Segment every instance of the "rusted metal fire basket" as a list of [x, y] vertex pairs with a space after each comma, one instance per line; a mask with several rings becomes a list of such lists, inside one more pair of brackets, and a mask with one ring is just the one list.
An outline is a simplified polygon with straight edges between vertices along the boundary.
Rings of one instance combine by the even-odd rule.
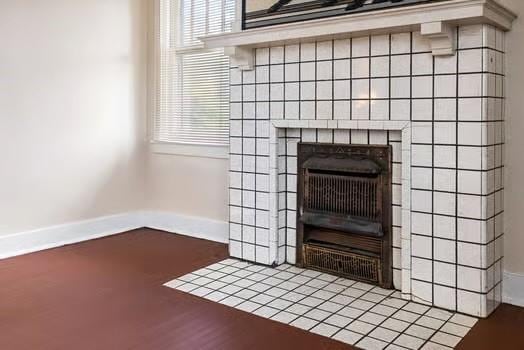
[[391, 147], [379, 145], [348, 145], [313, 143], [299, 143], [298, 147], [297, 224], [297, 265], [338, 275], [388, 288], [392, 288], [392, 256], [391, 237], [392, 233], [391, 178]]

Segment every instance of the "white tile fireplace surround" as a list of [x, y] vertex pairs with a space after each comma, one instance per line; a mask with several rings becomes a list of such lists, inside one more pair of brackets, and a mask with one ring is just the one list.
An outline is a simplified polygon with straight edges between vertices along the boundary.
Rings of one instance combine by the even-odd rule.
[[457, 28], [458, 51], [453, 56], [433, 57], [427, 42], [416, 32], [411, 32], [256, 49], [255, 70], [231, 69], [231, 131], [230, 256], [265, 264], [295, 263], [296, 179], [296, 146], [298, 141], [356, 144], [390, 144], [393, 148], [393, 214], [394, 285], [406, 298], [477, 316], [487, 316], [501, 301], [503, 212], [504, 38], [503, 32], [487, 25], [474, 25]]
[[504, 31], [488, 24], [458, 25], [450, 33], [457, 50], [451, 55], [435, 55], [434, 44], [418, 31], [395, 32], [385, 34], [259, 47], [255, 50], [253, 69], [231, 68], [230, 195], [230, 253], [232, 257], [267, 265], [294, 264], [296, 245], [297, 142], [312, 142], [355, 144], [390, 144], [393, 150], [393, 252], [394, 286], [400, 291], [402, 298], [480, 317], [487, 317], [501, 302], [503, 246], [504, 64]]

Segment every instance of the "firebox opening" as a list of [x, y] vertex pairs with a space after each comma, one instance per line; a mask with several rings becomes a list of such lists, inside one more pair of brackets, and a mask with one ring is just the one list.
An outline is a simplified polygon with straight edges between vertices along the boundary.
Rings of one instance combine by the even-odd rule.
[[391, 146], [365, 145], [349, 145], [310, 143], [298, 143], [298, 172], [297, 259], [298, 265], [380, 285], [386, 288], [392, 288], [391, 205]]

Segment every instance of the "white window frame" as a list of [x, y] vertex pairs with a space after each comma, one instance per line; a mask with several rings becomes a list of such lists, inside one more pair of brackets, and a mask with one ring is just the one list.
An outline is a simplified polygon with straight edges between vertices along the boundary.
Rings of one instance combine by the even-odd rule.
[[[153, 34], [153, 55], [152, 59], [155, 64], [152, 64], [150, 84], [151, 88], [149, 92], [151, 105], [149, 123], [149, 148], [152, 153], [161, 154], [187, 156], [223, 159], [230, 159], [229, 145], [207, 145], [172, 142], [165, 142], [154, 140], [153, 120], [156, 113], [156, 90], [159, 77], [159, 66], [160, 48], [156, 38]], [[180, 46], [182, 31], [177, 30], [175, 40], [175, 54], [199, 53], [205, 50], [204, 44]], [[154, 0], [154, 27], [153, 33], [155, 33], [160, 22], [159, 15], [159, 0]], [[176, 19], [177, 17], [176, 27], [182, 25], [180, 20], [181, 4], [181, 0], [176, 0]], [[235, 20], [233, 27], [237, 24]]]

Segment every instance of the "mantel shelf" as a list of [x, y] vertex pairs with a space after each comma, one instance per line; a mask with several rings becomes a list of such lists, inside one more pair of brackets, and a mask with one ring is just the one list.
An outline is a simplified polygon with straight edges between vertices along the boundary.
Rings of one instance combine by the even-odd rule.
[[452, 0], [397, 8], [308, 21], [247, 30], [217, 35], [212, 35], [201, 38], [207, 48], [224, 48], [226, 54], [232, 58], [233, 64], [237, 65], [242, 69], [253, 69], [253, 49], [257, 47], [266, 47], [301, 42], [309, 42], [317, 40], [344, 38], [373, 34], [388, 33], [410, 30], [420, 30], [422, 35], [429, 40], [434, 55], [447, 55], [455, 53], [455, 46], [453, 28], [458, 25], [471, 24], [490, 24], [507, 31], [511, 29], [512, 22], [517, 17], [514, 13], [493, 0]]

